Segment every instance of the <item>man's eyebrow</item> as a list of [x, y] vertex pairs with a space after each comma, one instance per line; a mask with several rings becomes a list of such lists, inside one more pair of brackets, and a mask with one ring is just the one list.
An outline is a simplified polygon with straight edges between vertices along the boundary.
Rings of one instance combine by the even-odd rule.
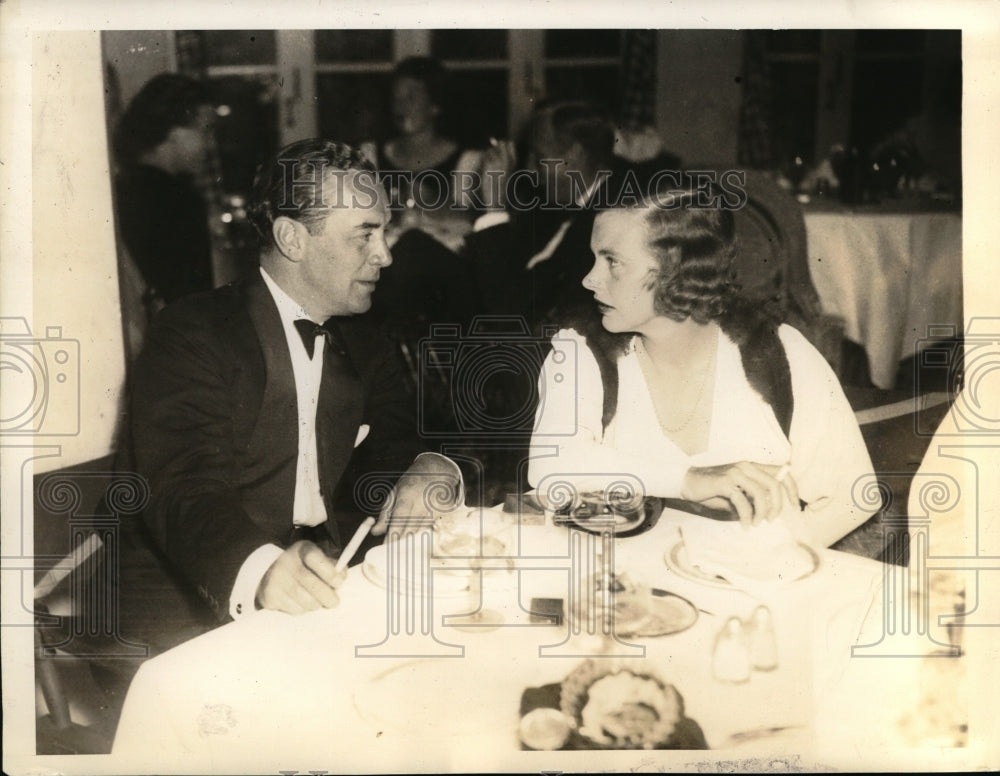
[[377, 229], [382, 226], [382, 222], [378, 221], [367, 221], [359, 224], [355, 226], [355, 229], [364, 231]]

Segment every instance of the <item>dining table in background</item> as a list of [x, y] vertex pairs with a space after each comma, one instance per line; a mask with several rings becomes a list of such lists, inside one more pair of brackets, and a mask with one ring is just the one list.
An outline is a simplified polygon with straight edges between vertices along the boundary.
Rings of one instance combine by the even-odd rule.
[[911, 206], [906, 203], [888, 203], [850, 208], [832, 200], [816, 198], [804, 206], [810, 273], [825, 312], [843, 317], [846, 338], [864, 347], [868, 358], [871, 380], [877, 388], [893, 389], [900, 361], [921, 352], [931, 340], [960, 336], [963, 330], [962, 281], [962, 217], [960, 211]]
[[[353, 567], [340, 590], [340, 606], [295, 617], [262, 610], [199, 637], [143, 664], [130, 688], [114, 744], [113, 761], [133, 773], [168, 768], [176, 772], [433, 772], [698, 769], [703, 762], [737, 761], [749, 769], [857, 767], [868, 753], [906, 745], [907, 715], [921, 702], [922, 663], [904, 660], [863, 660], [896, 655], [884, 632], [890, 616], [905, 569], [831, 550], [815, 550], [816, 571], [797, 581], [744, 592], [717, 580], [701, 579], [677, 559], [684, 521], [704, 519], [668, 509], [646, 534], [613, 540], [615, 571], [687, 599], [699, 610], [696, 622], [684, 631], [653, 638], [604, 638], [569, 623], [538, 622], [530, 613], [540, 598], [568, 598], [574, 552], [597, 537], [543, 521], [518, 526], [513, 569], [498, 563], [482, 573], [484, 602], [503, 617], [499, 627], [453, 627], [435, 602], [404, 596], [403, 608], [390, 606], [392, 595], [361, 565]], [[686, 716], [701, 725], [709, 750], [531, 751], [522, 748], [517, 733], [523, 691], [561, 681], [584, 661], [610, 653], [629, 658], [638, 654], [682, 695]], [[778, 665], [739, 684], [720, 681], [713, 672], [713, 649], [730, 616], [748, 619], [762, 602], [770, 608], [776, 636]], [[917, 745], [905, 763], [948, 763], [948, 729], [926, 749]], [[425, 615], [431, 631], [409, 626]], [[451, 570], [434, 567], [431, 578]]]

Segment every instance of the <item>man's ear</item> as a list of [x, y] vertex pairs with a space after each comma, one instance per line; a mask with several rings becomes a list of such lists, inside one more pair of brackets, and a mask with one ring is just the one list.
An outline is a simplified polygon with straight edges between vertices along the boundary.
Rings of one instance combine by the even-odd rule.
[[309, 235], [305, 225], [298, 221], [284, 216], [280, 216], [274, 220], [272, 227], [272, 234], [276, 246], [282, 255], [293, 261], [298, 261], [304, 256]]

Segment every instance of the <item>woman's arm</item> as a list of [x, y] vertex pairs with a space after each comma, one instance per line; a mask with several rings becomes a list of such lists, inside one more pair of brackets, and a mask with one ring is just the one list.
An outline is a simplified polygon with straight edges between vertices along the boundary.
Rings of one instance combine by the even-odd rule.
[[800, 515], [796, 515], [793, 526], [802, 538], [819, 546], [829, 546], [867, 520], [877, 507], [861, 496], [874, 484], [874, 473], [870, 457], [853, 412], [834, 373], [826, 361], [798, 330], [783, 325], [778, 332], [789, 360], [795, 404], [790, 434], [792, 452], [791, 473], [798, 487], [800, 497], [807, 505]]

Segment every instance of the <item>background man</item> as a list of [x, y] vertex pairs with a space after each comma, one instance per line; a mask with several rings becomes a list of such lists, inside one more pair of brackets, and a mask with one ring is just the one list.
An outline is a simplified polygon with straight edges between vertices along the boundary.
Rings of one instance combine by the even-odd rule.
[[[144, 520], [169, 569], [199, 592], [218, 620], [239, 616], [258, 607], [297, 613], [338, 604], [336, 589], [344, 577], [332, 561], [366, 515], [382, 511], [375, 533], [385, 533], [388, 518], [427, 516], [422, 494], [429, 483], [445, 479], [458, 501], [463, 498], [460, 472], [450, 460], [428, 452], [418, 456], [412, 405], [401, 388], [395, 352], [371, 323], [354, 317], [366, 311], [381, 270], [392, 262], [384, 236], [389, 217], [385, 195], [370, 164], [351, 147], [323, 140], [305, 140], [282, 149], [255, 180], [251, 217], [263, 240], [259, 272], [216, 291], [187, 298], [165, 309], [156, 319], [134, 371], [131, 430], [137, 471], [148, 479], [151, 495]], [[378, 504], [367, 492], [388, 493], [390, 484], [405, 470], [388, 499]], [[370, 472], [381, 472], [381, 482], [364, 478]]]
[[[485, 183], [481, 195], [493, 211], [479, 218], [474, 232], [467, 237], [466, 250], [478, 277], [488, 312], [523, 315], [537, 330], [542, 324], [557, 322], [590, 298], [580, 283], [593, 262], [589, 247], [593, 216], [592, 206], [608, 195], [620, 176], [620, 162], [614, 158], [614, 128], [608, 119], [587, 103], [575, 101], [542, 102], [532, 120], [526, 172], [513, 172], [509, 144], [496, 145], [489, 153], [483, 168], [508, 175], [504, 185], [495, 188]], [[506, 196], [490, 200], [494, 191]]]

